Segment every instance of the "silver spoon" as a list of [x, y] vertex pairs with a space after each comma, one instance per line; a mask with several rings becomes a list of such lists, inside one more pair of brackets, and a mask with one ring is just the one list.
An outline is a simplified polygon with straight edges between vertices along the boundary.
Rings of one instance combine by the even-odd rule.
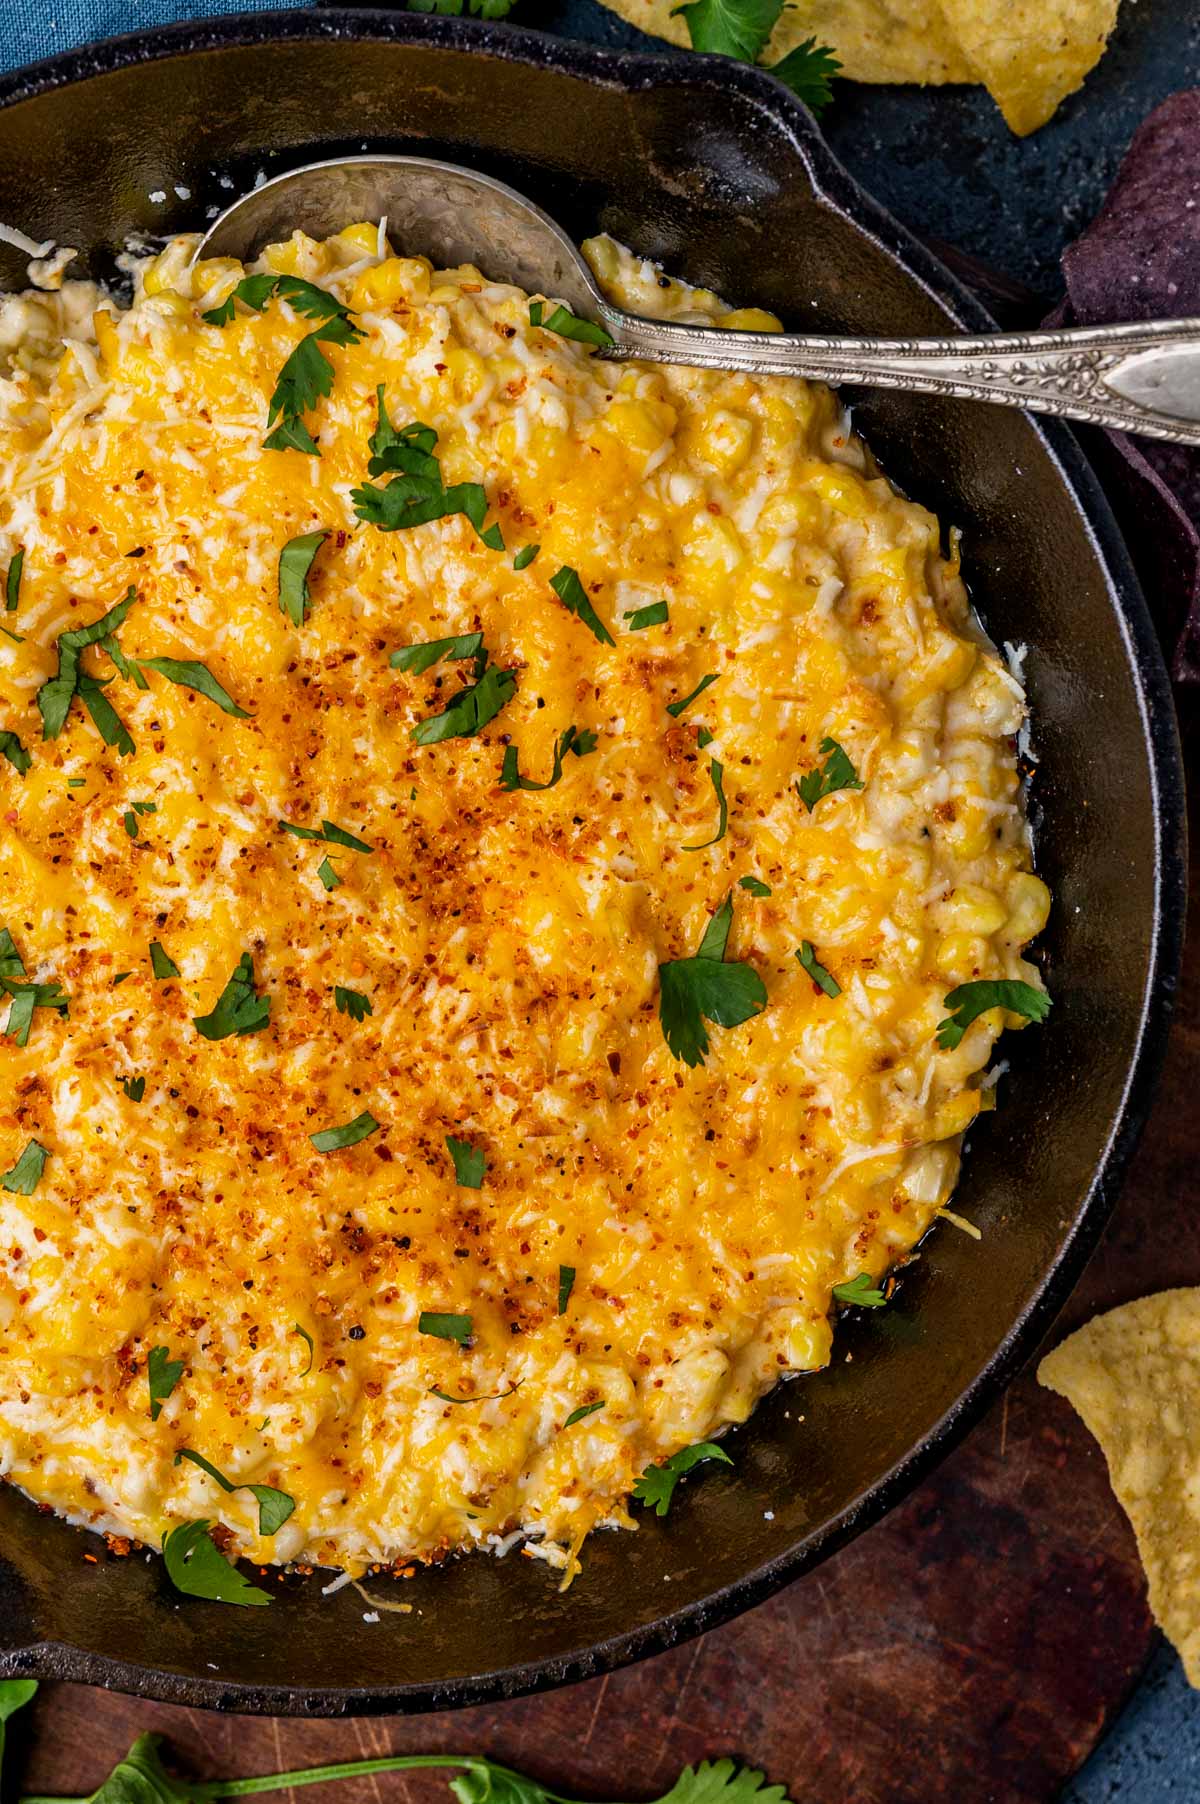
[[576, 246], [551, 218], [515, 190], [489, 177], [449, 163], [411, 156], [368, 155], [309, 164], [272, 179], [232, 204], [209, 228], [195, 256], [233, 255], [245, 261], [298, 227], [321, 239], [358, 220], [386, 218], [389, 231], [407, 253], [427, 255], [438, 268], [470, 263], [490, 277], [566, 303], [575, 314], [602, 324], [614, 340], [601, 356], [858, 384], [987, 401], [1200, 446], [1200, 319], [946, 338], [894, 339], [728, 331], [634, 316], [605, 299]]

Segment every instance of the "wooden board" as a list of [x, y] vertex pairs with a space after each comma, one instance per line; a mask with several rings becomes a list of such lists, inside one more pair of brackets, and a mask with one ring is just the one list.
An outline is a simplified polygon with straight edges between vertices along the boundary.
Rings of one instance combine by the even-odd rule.
[[[764, 1768], [802, 1804], [934, 1804], [940, 1800], [1046, 1804], [1091, 1750], [1134, 1683], [1154, 1639], [1132, 1537], [1111, 1493], [1098, 1449], [1065, 1403], [1039, 1388], [1028, 1370], [955, 1454], [889, 1518], [774, 1600], [704, 1638], [635, 1668], [543, 1697], [429, 1717], [317, 1723], [220, 1717], [67, 1686], [49, 1687], [14, 1726], [12, 1775], [23, 1792], [84, 1794], [94, 1789], [137, 1733], [156, 1728], [168, 1738], [176, 1765], [195, 1776], [232, 1776], [394, 1751], [486, 1753], [529, 1772], [566, 1795], [637, 1800], [665, 1791], [683, 1764], [729, 1752]], [[1062, 1320], [1069, 1327], [1103, 1307], [1173, 1284], [1200, 1283], [1195, 1099], [1200, 1089], [1200, 953], [1193, 945], [1159, 1100], [1109, 1232]], [[447, 1797], [437, 1774], [362, 1780], [304, 1793], [311, 1804], [422, 1804]], [[1189, 706], [1190, 769], [1200, 773], [1200, 705]], [[1192, 872], [1192, 901], [1200, 901], [1199, 859]]]

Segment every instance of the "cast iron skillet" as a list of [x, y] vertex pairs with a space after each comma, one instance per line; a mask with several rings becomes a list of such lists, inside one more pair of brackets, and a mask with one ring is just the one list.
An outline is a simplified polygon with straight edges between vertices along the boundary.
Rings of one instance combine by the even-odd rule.
[[[321, 1714], [444, 1708], [577, 1679], [676, 1643], [759, 1601], [880, 1516], [965, 1431], [1036, 1342], [1070, 1289], [1109, 1212], [1162, 1052], [1184, 921], [1182, 781], [1168, 685], [1142, 597], [1106, 506], [1068, 431], [1003, 410], [883, 393], [861, 401], [856, 418], [895, 481], [965, 530], [968, 577], [994, 638], [1026, 642], [1040, 766], [1035, 790], [1041, 867], [1057, 898], [1044, 952], [1056, 1006], [1049, 1025], [1006, 1041], [1002, 1107], [975, 1130], [956, 1206], [984, 1229], [983, 1248], [947, 1226], [932, 1236], [889, 1311], [843, 1328], [831, 1369], [778, 1391], [728, 1444], [737, 1465], [682, 1487], [668, 1520], [643, 1515], [638, 1534], [592, 1536], [582, 1576], [565, 1596], [540, 1562], [469, 1557], [395, 1587], [419, 1612], [366, 1626], [354, 1591], [323, 1599], [319, 1580], [283, 1582], [273, 1610], [245, 1611], [177, 1598], [154, 1557], [84, 1563], [85, 1537], [0, 1485], [0, 1671], [109, 1684], [156, 1698], [256, 1712]], [[605, 53], [504, 26], [336, 8], [157, 31], [45, 64], [0, 82], [0, 220], [84, 248], [102, 272], [130, 233], [194, 227], [233, 184], [339, 148], [396, 147], [461, 160], [513, 181], [579, 236], [600, 227], [694, 281], [779, 312], [790, 325], [905, 334], [990, 324], [944, 270], [853, 185], [831, 158], [805, 111], [765, 74], [719, 60]]]

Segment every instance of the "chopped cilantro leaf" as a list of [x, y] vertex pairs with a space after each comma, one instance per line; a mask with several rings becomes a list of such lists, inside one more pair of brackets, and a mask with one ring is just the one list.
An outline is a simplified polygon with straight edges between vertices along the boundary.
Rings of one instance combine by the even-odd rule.
[[516, 691], [516, 678], [513, 672], [490, 665], [475, 682], [460, 690], [442, 712], [419, 721], [411, 728], [411, 737], [418, 745], [429, 745], [457, 737], [468, 738], [474, 736], [500, 712]]
[[213, 1040], [260, 1031], [267, 1026], [271, 1008], [270, 997], [256, 995], [252, 955], [244, 951], [210, 1014], [193, 1018], [194, 1025], [205, 1038]]
[[819, 754], [825, 757], [825, 763], [805, 774], [794, 786], [810, 814], [819, 801], [830, 795], [843, 790], [862, 790], [864, 786], [851, 760], [840, 744], [832, 738], [826, 737], [820, 741]]
[[430, 1387], [429, 1394], [448, 1404], [467, 1404], [506, 1398], [516, 1392], [522, 1381], [517, 1379], [503, 1392], [464, 1396], [455, 1396], [436, 1387]]
[[67, 787], [71, 789], [78, 788], [86, 786], [86, 779], [82, 778], [67, 778]]
[[397, 431], [387, 419], [382, 388], [378, 391], [379, 425], [370, 442], [374, 454], [367, 467], [370, 475], [393, 473], [384, 488], [368, 483], [350, 491], [357, 518], [384, 531], [403, 530], [458, 514], [465, 515], [484, 544], [497, 551], [504, 548], [499, 526], [483, 527], [488, 507], [486, 492], [480, 483], [463, 482], [446, 487], [439, 460], [432, 455], [438, 437], [434, 429], [415, 421]]
[[340, 985], [335, 985], [334, 991], [335, 1005], [338, 1012], [349, 1015], [352, 1020], [359, 1022], [373, 1013], [371, 1000], [365, 993]]
[[483, 632], [474, 633], [413, 644], [398, 649], [389, 656], [389, 666], [416, 675], [422, 674], [443, 659], [458, 661], [474, 658], [477, 662], [477, 675], [481, 674], [487, 660], [483, 648]]
[[423, 1334], [455, 1341], [464, 1346], [472, 1336], [472, 1317], [468, 1314], [421, 1312], [418, 1322], [418, 1331]]
[[185, 1595], [232, 1604], [261, 1607], [274, 1602], [269, 1593], [251, 1584], [236, 1567], [224, 1558], [211, 1538], [209, 1520], [199, 1520], [180, 1524], [164, 1536], [162, 1552], [167, 1573], [176, 1589]]
[[747, 875], [739, 879], [739, 886], [752, 895], [759, 898], [770, 896], [772, 892], [771, 888], [755, 876]]
[[167, 1346], [156, 1346], [149, 1351], [146, 1369], [150, 1403], [149, 1415], [152, 1421], [157, 1421], [163, 1405], [170, 1397], [183, 1374], [185, 1368], [183, 1360], [171, 1361]]
[[141, 668], [152, 670], [164, 676], [173, 683], [193, 690], [215, 703], [223, 711], [236, 718], [250, 718], [249, 714], [237, 704], [203, 662], [162, 657], [147, 657], [136, 660]]
[[1045, 1020], [1051, 1008], [1051, 997], [1022, 980], [1000, 979], [973, 981], [957, 987], [945, 996], [945, 1005], [951, 1012], [937, 1027], [937, 1042], [944, 1049], [954, 1049], [959, 1045], [968, 1027], [981, 1015], [994, 1008], [1003, 1008], [1039, 1023]]
[[41, 1178], [49, 1153], [39, 1142], [31, 1139], [13, 1166], [6, 1172], [0, 1174], [0, 1185], [9, 1192], [27, 1196], [32, 1194]]
[[464, 1188], [481, 1189], [486, 1169], [486, 1158], [484, 1152], [466, 1141], [449, 1134], [446, 1138], [446, 1145], [452, 1160], [456, 1183]]
[[559, 1264], [558, 1303], [557, 1313], [562, 1316], [566, 1311], [576, 1278], [576, 1268]]
[[104, 694], [107, 681], [83, 672], [80, 660], [83, 649], [100, 643], [119, 666], [124, 661], [114, 636], [138, 596], [132, 584], [120, 602], [88, 627], [79, 628], [60, 635], [56, 642], [58, 671], [37, 690], [36, 701], [43, 721], [43, 740], [57, 737], [65, 726], [72, 702], [78, 696], [107, 745], [116, 747], [122, 756], [131, 755], [135, 749], [133, 740]]
[[551, 775], [544, 783], [520, 775], [518, 747], [511, 743], [506, 747], [499, 786], [506, 791], [540, 791], [549, 789], [557, 785], [563, 775], [564, 759], [569, 752], [581, 758], [596, 750], [598, 736], [589, 729], [580, 730], [571, 724], [555, 742]]
[[17, 981], [12, 977], [0, 977], [0, 988], [8, 992], [12, 999], [4, 1031], [5, 1035], [14, 1039], [17, 1045], [23, 1047], [27, 1045], [35, 1009], [40, 1008], [53, 1009], [65, 1018], [69, 1012], [69, 997], [62, 992], [61, 985], [57, 980], [44, 984]]
[[709, 922], [695, 957], [660, 963], [660, 1020], [671, 1055], [692, 1067], [703, 1064], [711, 1046], [705, 1020], [723, 1027], [737, 1026], [759, 1013], [766, 1004], [768, 994], [761, 978], [747, 963], [723, 960], [732, 918], [732, 899], [729, 895]]
[[114, 975], [111, 980], [111, 987], [118, 987], [131, 976], [134, 974], [130, 971], [124, 971]]
[[374, 849], [371, 845], [327, 819], [323, 819], [320, 829], [310, 828], [280, 819], [279, 825], [286, 832], [301, 839], [323, 841], [370, 855]]
[[524, 547], [513, 557], [513, 571], [523, 571], [534, 561], [540, 550], [540, 544], [532, 544]]
[[180, 973], [178, 967], [157, 940], [150, 942], [149, 951], [153, 974], [160, 981], [179, 977]]
[[364, 1111], [347, 1123], [311, 1134], [309, 1138], [317, 1151], [325, 1154], [350, 1147], [357, 1144], [379, 1130], [380, 1124], [369, 1111]]
[[308, 577], [318, 552], [325, 541], [330, 535], [328, 529], [318, 529], [287, 541], [281, 550], [278, 566], [279, 606], [295, 627], [304, 626], [310, 599]]
[[681, 1476], [703, 1461], [718, 1461], [732, 1466], [731, 1458], [719, 1445], [706, 1441], [681, 1450], [663, 1464], [649, 1466], [641, 1475], [633, 1487], [632, 1496], [635, 1501], [654, 1508], [657, 1515], [663, 1517], [668, 1513], [675, 1488]]
[[804, 940], [795, 955], [810, 978], [828, 997], [835, 998], [841, 994], [841, 987], [833, 976], [817, 959], [812, 941]]
[[19, 978], [26, 976], [24, 964], [9, 930], [6, 926], [0, 930], [0, 979], [8, 977]]
[[317, 868], [317, 874], [323, 886], [328, 893], [340, 886], [341, 881], [330, 859], [326, 854]]
[[569, 611], [582, 621], [599, 642], [612, 646], [616, 644], [608, 629], [600, 619], [576, 571], [568, 566], [562, 566], [550, 579], [550, 586]]
[[247, 1490], [254, 1496], [259, 1506], [258, 1532], [265, 1537], [273, 1536], [295, 1511], [295, 1500], [287, 1493], [270, 1486], [254, 1484], [238, 1484], [229, 1480], [209, 1461], [191, 1449], [183, 1448], [175, 1453], [174, 1463], [177, 1467], [184, 1459], [195, 1465], [218, 1484], [228, 1495], [240, 1490]]
[[565, 1429], [570, 1427], [606, 1407], [606, 1401], [602, 1399], [593, 1403], [577, 1407], [568, 1416], [563, 1425]]
[[673, 703], [667, 705], [667, 711], [673, 718], [679, 718], [690, 705], [694, 701], [713, 684], [718, 680], [718, 673], [708, 673], [687, 696]]
[[32, 760], [30, 755], [23, 745], [18, 735], [10, 730], [0, 730], [0, 755], [6, 758], [14, 767], [20, 775], [24, 776], [31, 768]]
[[669, 618], [669, 609], [667, 601], [661, 600], [641, 608], [625, 612], [624, 617], [629, 631], [638, 631], [667, 622]]
[[143, 1100], [145, 1092], [146, 1080], [144, 1076], [138, 1075], [121, 1079], [121, 1086], [128, 1098], [135, 1103]]
[[19, 548], [12, 557], [7, 568], [5, 583], [5, 611], [10, 612], [16, 611], [19, 603], [19, 594], [25, 554], [23, 548]]
[[869, 1273], [861, 1271], [852, 1279], [832, 1286], [832, 1296], [847, 1305], [875, 1308], [886, 1305], [888, 1299], [883, 1290], [875, 1287]]
[[728, 821], [728, 806], [723, 786], [723, 764], [714, 758], [709, 760], [709, 774], [718, 802], [718, 823], [716, 833], [707, 841], [685, 846], [681, 849], [690, 851], [706, 849], [720, 842], [725, 837]]
[[529, 317], [531, 325], [565, 338], [601, 347], [613, 346], [614, 338], [604, 327], [575, 315], [562, 304], [557, 304], [549, 315], [545, 317], [545, 303], [539, 300], [529, 302]]

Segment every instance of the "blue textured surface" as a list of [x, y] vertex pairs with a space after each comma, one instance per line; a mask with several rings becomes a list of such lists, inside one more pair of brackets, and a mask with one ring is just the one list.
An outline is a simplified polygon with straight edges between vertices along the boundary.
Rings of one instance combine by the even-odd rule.
[[[1200, 10], [1193, 0], [1160, 0], [1135, 6], [1126, 2], [1112, 48], [1081, 94], [1070, 100], [1051, 124], [1031, 139], [1013, 140], [987, 97], [973, 90], [929, 91], [842, 86], [825, 127], [832, 146], [855, 175], [912, 228], [947, 241], [1053, 295], [1059, 250], [1093, 215], [1136, 123], [1170, 91], [1200, 83]], [[1187, 1686], [1178, 1657], [1163, 1645], [1118, 1723], [1064, 1795], [1060, 1804], [1167, 1804], [1200, 1798], [1200, 1697]], [[305, 0], [0, 0], [0, 70], [116, 33], [151, 28], [176, 20], [298, 6]], [[595, 42], [660, 48], [589, 0], [524, 0], [521, 22]]]
[[305, 0], [0, 0], [0, 70], [15, 67], [104, 37], [132, 31], [151, 29], [174, 21], [284, 7], [302, 5]]

